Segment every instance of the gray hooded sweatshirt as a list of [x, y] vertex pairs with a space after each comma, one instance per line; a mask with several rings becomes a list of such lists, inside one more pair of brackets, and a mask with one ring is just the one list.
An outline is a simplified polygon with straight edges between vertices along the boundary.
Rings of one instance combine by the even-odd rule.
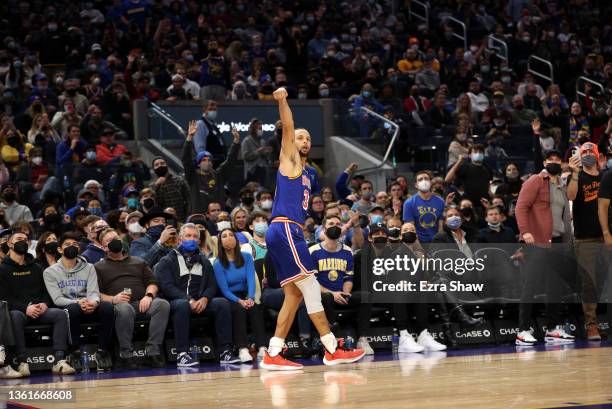
[[100, 301], [100, 296], [96, 272], [94, 266], [86, 261], [84, 258], [79, 256], [75, 265], [72, 269], [68, 269], [62, 264], [61, 260], [46, 269], [43, 274], [44, 279], [47, 290], [54, 304], [59, 307], [64, 307], [70, 304], [76, 303], [80, 299], [86, 298], [91, 301]]

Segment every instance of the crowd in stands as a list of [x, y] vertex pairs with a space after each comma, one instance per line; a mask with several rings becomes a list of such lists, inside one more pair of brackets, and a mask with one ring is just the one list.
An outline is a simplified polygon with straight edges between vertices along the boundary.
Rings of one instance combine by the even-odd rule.
[[[233, 128], [231, 145], [227, 147], [215, 122], [221, 100], [271, 100], [275, 88], [286, 87], [292, 99], [334, 98], [349, 101], [354, 108], [355, 136], [369, 137], [389, 130], [379, 121], [358, 112], [363, 106], [402, 124], [403, 129], [428, 128], [432, 140], [451, 129], [452, 137], [442, 170], [432, 165], [378, 187], [358, 173], [354, 163], [338, 176], [335, 186], [321, 186], [316, 169], [304, 169], [314, 187], [303, 231], [317, 265], [326, 316], [334, 326], [342, 309], [358, 309], [357, 344], [373, 354], [366, 337], [373, 311], [365, 296], [361, 278], [373, 258], [395, 251], [418, 256], [427, 252], [427, 243], [452, 243], [467, 257], [472, 257], [471, 243], [524, 243], [528, 249], [513, 256], [520, 262], [542, 256], [531, 244], [567, 243], [585, 269], [582, 299], [588, 339], [600, 339], [596, 316], [600, 282], [590, 244], [611, 243], [612, 153], [612, 109], [609, 103], [612, 76], [610, 6], [584, 1], [431, 2], [429, 25], [409, 18], [405, 4], [393, 1], [328, 2], [220, 1], [206, 3], [156, 0], [27, 2], [9, 0], [0, 5], [0, 92], [0, 227], [0, 300], [7, 301], [9, 319], [0, 318], [4, 348], [0, 348], [0, 377], [28, 376], [23, 328], [31, 322], [53, 324], [54, 374], [81, 370], [80, 322], [98, 321], [99, 349], [93, 356], [100, 370], [113, 367], [110, 350], [115, 335], [120, 348], [120, 365], [134, 369], [132, 336], [135, 318], [150, 317], [146, 354], [150, 366], [165, 366], [161, 347], [168, 322], [173, 326], [180, 368], [198, 365], [189, 350], [190, 318], [208, 315], [214, 324], [215, 345], [222, 363], [251, 362], [249, 327], [259, 356], [265, 351], [265, 309], [279, 309], [284, 295], [266, 251], [265, 239], [274, 197], [274, 170], [280, 149], [282, 123], [277, 122], [274, 138], [263, 139], [261, 122], [254, 117], [245, 136]], [[203, 116], [190, 124], [182, 155], [184, 175], [173, 174], [163, 156], [146, 163], [120, 142], [133, 138], [132, 103], [136, 100], [201, 100]], [[403, 353], [447, 348], [429, 334], [427, 303], [393, 305]], [[449, 347], [455, 346], [450, 329], [451, 320], [474, 326], [480, 321], [469, 315], [458, 301], [447, 297], [439, 303]], [[532, 345], [537, 341], [529, 326], [534, 295], [526, 284], [520, 308], [517, 344]], [[547, 341], [570, 341], [558, 303], [547, 302]], [[514, 159], [504, 151], [518, 126], [528, 129], [534, 157]], [[544, 82], [526, 69], [531, 54], [548, 59], [554, 64], [554, 83]], [[305, 308], [298, 311], [299, 342], [308, 350], [315, 349]], [[239, 162], [244, 162], [246, 184], [237, 192], [227, 192], [226, 183]], [[508, 44], [508, 62], [492, 52], [486, 37], [491, 33]], [[456, 37], [448, 15], [467, 23], [468, 48]], [[581, 84], [587, 96], [576, 95], [576, 81], [582, 76], [603, 85], [603, 92], [591, 83]], [[15, 356], [17, 371], [7, 364]], [[417, 328], [416, 340], [407, 330]]]

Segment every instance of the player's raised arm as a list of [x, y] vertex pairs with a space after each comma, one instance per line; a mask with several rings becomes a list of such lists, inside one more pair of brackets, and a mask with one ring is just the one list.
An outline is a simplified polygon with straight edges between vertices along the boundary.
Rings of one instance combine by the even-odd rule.
[[280, 156], [291, 157], [295, 156], [294, 124], [291, 110], [288, 104], [287, 99], [288, 94], [285, 88], [282, 87], [273, 92], [274, 98], [278, 101], [280, 118], [282, 123], [282, 140]]

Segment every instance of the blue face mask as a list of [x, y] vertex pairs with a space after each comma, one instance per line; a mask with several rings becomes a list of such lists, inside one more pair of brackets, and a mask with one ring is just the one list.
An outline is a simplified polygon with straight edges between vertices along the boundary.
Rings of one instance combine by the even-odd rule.
[[207, 119], [214, 121], [216, 119], [217, 115], [217, 111], [208, 111], [206, 114]]
[[482, 162], [484, 158], [484, 154], [480, 152], [476, 152], [471, 154], [471, 160], [474, 162]]
[[147, 234], [153, 238], [154, 240], [158, 240], [160, 237], [162, 232], [165, 228], [165, 226], [163, 225], [158, 225], [151, 227], [147, 230]]
[[608, 159], [607, 162], [607, 167], [608, 169], [612, 169], [612, 159]]
[[383, 216], [379, 215], [372, 215], [371, 218], [371, 223], [373, 224], [382, 223], [383, 221]]
[[86, 159], [91, 161], [95, 161], [97, 156], [95, 151], [89, 151], [87, 152], [86, 153]]
[[460, 216], [451, 216], [447, 219], [446, 223], [448, 227], [452, 230], [455, 230], [461, 227], [462, 221], [462, 220]]
[[127, 202], [127, 206], [130, 208], [137, 208], [138, 206], [138, 199], [136, 198], [129, 198]]
[[264, 237], [268, 229], [268, 224], [264, 222], [262, 222], [254, 224], [254, 233], [261, 237]]
[[191, 253], [195, 252], [198, 248], [198, 244], [196, 240], [182, 240], [179, 247], [180, 251], [187, 253]]
[[89, 213], [92, 215], [98, 216], [102, 216], [103, 215], [102, 210], [101, 208], [88, 208]]
[[371, 92], [369, 91], [363, 91], [362, 94], [363, 97], [366, 98], [370, 98], [371, 94]]

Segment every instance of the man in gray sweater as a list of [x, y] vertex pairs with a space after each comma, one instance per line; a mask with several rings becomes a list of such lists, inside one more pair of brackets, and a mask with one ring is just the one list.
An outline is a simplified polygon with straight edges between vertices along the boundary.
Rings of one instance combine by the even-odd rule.
[[81, 369], [80, 337], [81, 333], [80, 326], [82, 322], [98, 322], [98, 332], [99, 336], [98, 349], [93, 358], [97, 365], [97, 370], [106, 370], [112, 368], [112, 359], [109, 352], [112, 340], [112, 331], [114, 319], [114, 311], [112, 303], [101, 301], [99, 291], [96, 272], [94, 266], [78, 255], [79, 249], [78, 242], [79, 236], [73, 233], [66, 233], [60, 238], [58, 251], [62, 256], [57, 263], [47, 268], [43, 274], [46, 288], [54, 304], [58, 307], [66, 310], [69, 317], [69, 335], [73, 351], [69, 358], [70, 365], [77, 369]]

